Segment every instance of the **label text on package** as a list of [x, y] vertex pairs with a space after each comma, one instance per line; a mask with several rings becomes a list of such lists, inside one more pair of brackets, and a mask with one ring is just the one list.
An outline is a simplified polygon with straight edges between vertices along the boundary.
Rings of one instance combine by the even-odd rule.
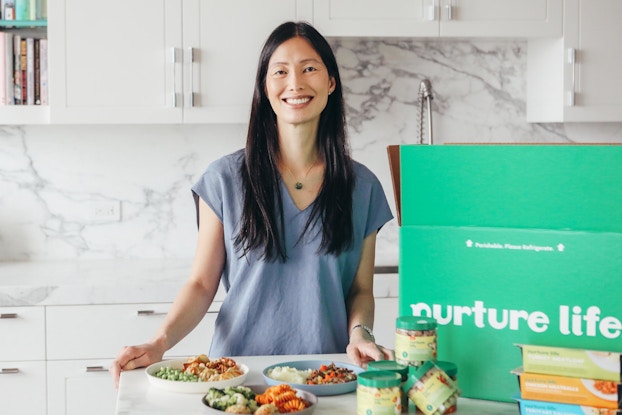
[[[479, 328], [485, 328], [487, 324], [492, 328], [498, 330], [508, 329], [513, 330], [519, 330], [522, 324], [526, 324], [531, 331], [541, 334], [549, 329], [550, 319], [544, 312], [506, 309], [500, 310], [493, 308], [486, 308], [483, 301], [474, 301], [474, 306], [447, 305], [435, 304], [431, 306], [422, 302], [410, 305], [413, 316], [423, 316], [435, 318], [440, 325], [452, 324], [456, 326], [462, 326], [465, 317], [472, 318], [474, 325]], [[608, 339], [615, 339], [620, 337], [622, 332], [622, 323], [618, 318], [611, 316], [601, 317], [601, 309], [596, 306], [589, 306], [584, 314], [581, 307], [575, 306], [559, 305], [559, 332], [564, 335], [585, 336], [593, 337], [599, 334]]]

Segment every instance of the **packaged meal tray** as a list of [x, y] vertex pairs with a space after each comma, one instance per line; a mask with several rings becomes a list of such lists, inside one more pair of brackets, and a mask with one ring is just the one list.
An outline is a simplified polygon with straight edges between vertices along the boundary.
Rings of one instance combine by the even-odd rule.
[[614, 409], [622, 409], [622, 384], [614, 381], [578, 378], [525, 372], [521, 367], [511, 372], [519, 377], [520, 397], [527, 400], [535, 400]]
[[517, 344], [522, 352], [522, 366], [525, 372], [546, 374], [591, 379], [611, 380], [617, 382], [622, 382], [622, 354], [618, 352], [589, 350], [577, 348], [570, 348]]
[[519, 409], [519, 415], [595, 415], [622, 415], [622, 409], [602, 408], [554, 402], [546, 402], [542, 401], [521, 399], [517, 396], [515, 396]]

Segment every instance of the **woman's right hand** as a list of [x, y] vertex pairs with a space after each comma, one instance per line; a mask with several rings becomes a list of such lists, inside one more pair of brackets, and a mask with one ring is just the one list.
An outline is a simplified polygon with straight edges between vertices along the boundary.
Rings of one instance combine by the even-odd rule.
[[142, 367], [146, 367], [162, 360], [165, 351], [152, 342], [140, 345], [123, 347], [109, 369], [112, 375], [115, 389], [118, 389], [119, 384], [120, 374], [123, 371], [131, 370]]

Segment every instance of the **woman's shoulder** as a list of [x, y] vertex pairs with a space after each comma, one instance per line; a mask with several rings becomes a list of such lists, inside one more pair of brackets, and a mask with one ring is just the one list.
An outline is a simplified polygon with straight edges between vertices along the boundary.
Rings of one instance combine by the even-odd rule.
[[355, 160], [352, 160], [354, 173], [357, 180], [361, 180], [365, 182], [377, 182], [379, 181], [375, 173], [372, 171], [365, 165]]
[[215, 173], [221, 175], [237, 174], [240, 166], [243, 162], [244, 158], [244, 149], [240, 149], [226, 155], [220, 157], [209, 164], [206, 173]]

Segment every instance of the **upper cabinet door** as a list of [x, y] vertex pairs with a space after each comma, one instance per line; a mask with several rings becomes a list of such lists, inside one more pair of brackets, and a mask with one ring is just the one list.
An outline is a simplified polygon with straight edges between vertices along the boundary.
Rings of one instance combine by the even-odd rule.
[[499, 37], [535, 37], [562, 36], [562, 0], [441, 0], [440, 11], [440, 36]]
[[243, 0], [233, 1], [211, 0], [183, 0], [183, 52], [184, 58], [183, 119], [185, 123], [225, 122], [244, 123], [248, 122], [259, 55], [264, 42], [273, 29], [285, 21], [298, 19], [297, 2], [290, 0]]
[[373, 0], [314, 0], [314, 23], [326, 36], [430, 37], [520, 37], [562, 36], [562, 0], [387, 0], [380, 2]]
[[384, 36], [407, 37], [417, 36], [428, 37], [438, 36], [439, 28], [437, 0], [313, 0], [313, 24], [324, 36], [361, 36], [380, 37]]
[[97, 0], [57, 0], [48, 10], [50, 23], [48, 28], [50, 65], [49, 81], [50, 89], [50, 117], [52, 123], [174, 123], [182, 121], [181, 104], [175, 96], [181, 96], [181, 0], [109, 0], [104, 2]]
[[622, 34], [620, 19], [622, 15], [622, 2], [618, 0], [602, 0], [597, 3], [586, 0], [566, 0], [564, 8], [564, 37], [559, 39], [540, 39], [530, 40], [529, 45], [527, 73], [527, 121], [533, 122], [622, 122], [622, 82], [618, 81], [622, 68], [622, 49], [619, 44]]

